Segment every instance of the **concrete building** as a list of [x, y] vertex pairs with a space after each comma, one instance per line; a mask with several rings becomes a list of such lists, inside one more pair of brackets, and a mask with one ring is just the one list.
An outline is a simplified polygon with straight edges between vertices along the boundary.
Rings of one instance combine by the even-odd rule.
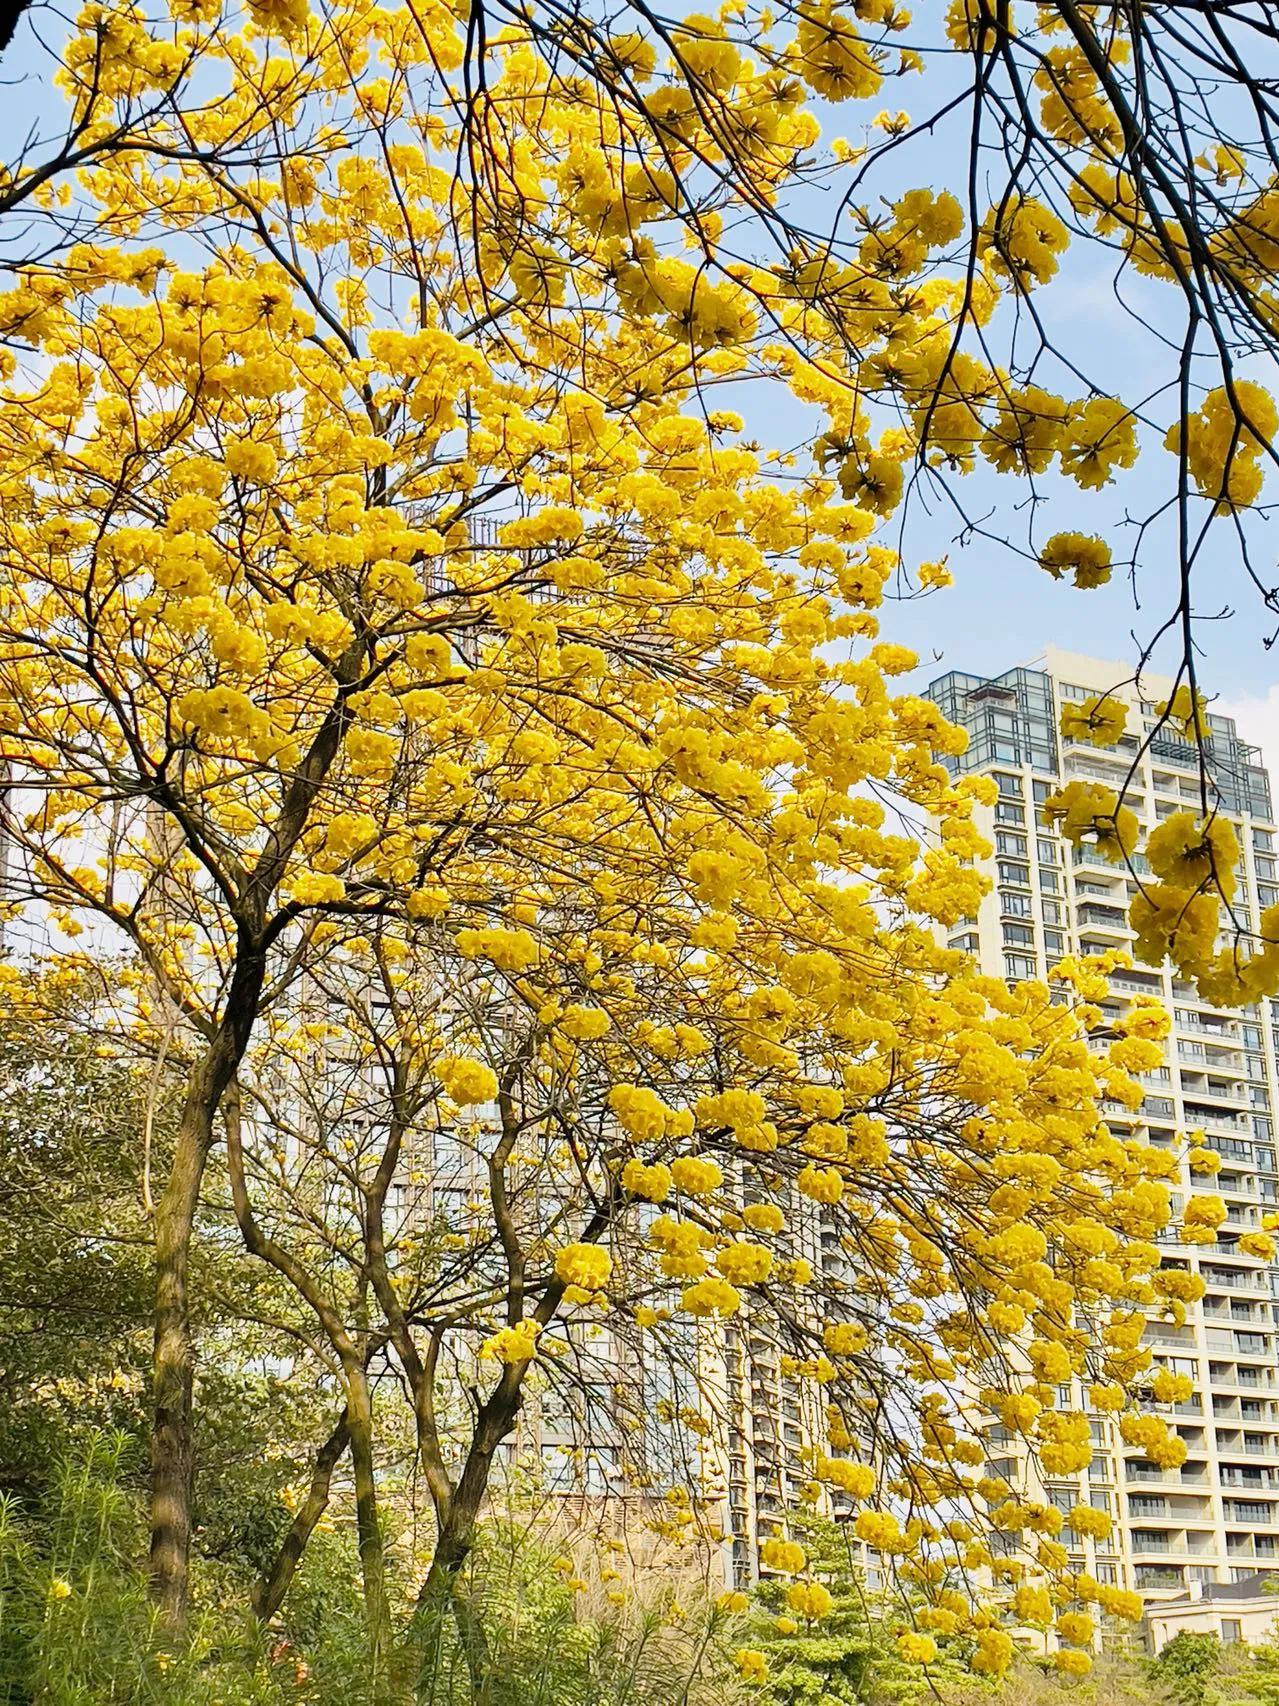
[[[1276, 1367], [1278, 1271], [1238, 1251], [1236, 1240], [1278, 1204], [1274, 1123], [1279, 1087], [1279, 1005], [1227, 1012], [1207, 1005], [1170, 970], [1138, 965], [1112, 975], [1106, 1010], [1117, 1018], [1136, 995], [1159, 995], [1175, 1018], [1163, 1065], [1144, 1076], [1145, 1101], [1135, 1113], [1109, 1101], [1103, 1111], [1117, 1133], [1144, 1132], [1155, 1145], [1184, 1148], [1181, 1135], [1198, 1129], [1223, 1162], [1216, 1178], [1193, 1178], [1183, 1164], [1173, 1192], [1177, 1211], [1195, 1190], [1220, 1193], [1229, 1210], [1215, 1246], [1188, 1246], [1166, 1234], [1163, 1262], [1200, 1273], [1208, 1289], [1183, 1326], [1159, 1325], [1146, 1331], [1157, 1364], [1191, 1376], [1196, 1393], [1166, 1417], [1187, 1443], [1187, 1460], [1179, 1471], [1161, 1472], [1119, 1441], [1113, 1421], [1094, 1416], [1095, 1459], [1087, 1475], [1040, 1483], [1033, 1490], [1065, 1509], [1087, 1501], [1116, 1519], [1111, 1540], [1073, 1545], [1074, 1566], [1142, 1593], [1150, 1602], [1253, 1579], [1279, 1557], [1279, 1372]], [[947, 933], [948, 944], [978, 955], [986, 971], [1013, 980], [1043, 976], [1065, 953], [1096, 954], [1130, 942], [1125, 910], [1135, 885], [1129, 872], [1042, 825], [1038, 808], [1049, 791], [1076, 777], [1120, 787], [1145, 828], [1177, 810], [1200, 810], [1200, 777], [1195, 749], [1164, 727], [1140, 749], [1172, 684], [1147, 675], [1138, 694], [1130, 667], [1049, 649], [1041, 659], [993, 678], [951, 672], [925, 690], [951, 720], [969, 730], [970, 747], [951, 769], [994, 777], [999, 799], [978, 815], [994, 851], [988, 863], [992, 884], [978, 914]], [[1267, 772], [1230, 717], [1209, 717], [1210, 798], [1236, 827], [1242, 850], [1238, 916], [1255, 927], [1259, 911], [1279, 900], [1279, 849]], [[1058, 731], [1062, 705], [1105, 691], [1129, 702], [1128, 732], [1113, 750], [1061, 740]], [[1029, 1473], [1017, 1441], [996, 1424], [986, 1432], [991, 1470], [1025, 1486]], [[1085, 1407], [1079, 1383], [1061, 1402]]]
[[1256, 1645], [1274, 1639], [1279, 1606], [1279, 1577], [1258, 1574], [1244, 1580], [1222, 1584], [1191, 1584], [1187, 1592], [1147, 1606], [1144, 1629], [1148, 1649], [1156, 1654], [1180, 1633], [1213, 1634], [1225, 1645]]

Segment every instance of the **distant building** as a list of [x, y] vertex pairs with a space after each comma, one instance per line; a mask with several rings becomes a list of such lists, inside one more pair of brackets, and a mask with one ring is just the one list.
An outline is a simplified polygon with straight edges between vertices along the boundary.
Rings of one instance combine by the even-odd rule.
[[1144, 1626], [1148, 1649], [1156, 1654], [1180, 1633], [1213, 1634], [1225, 1645], [1243, 1643], [1252, 1646], [1272, 1638], [1279, 1609], [1279, 1577], [1255, 1574], [1242, 1580], [1228, 1583], [1192, 1584], [1186, 1593], [1148, 1606]]
[[[1107, 1101], [1104, 1116], [1119, 1135], [1142, 1131], [1154, 1145], [1171, 1148], [1196, 1129], [1222, 1159], [1216, 1178], [1197, 1179], [1183, 1166], [1173, 1188], [1176, 1212], [1197, 1189], [1222, 1195], [1229, 1215], [1214, 1246], [1186, 1246], [1172, 1230], [1163, 1236], [1163, 1264], [1199, 1273], [1208, 1289], [1182, 1326], [1159, 1324], [1146, 1330], [1156, 1364], [1191, 1376], [1192, 1399], [1163, 1411], [1188, 1446], [1182, 1469], [1162, 1472], [1120, 1441], [1111, 1418], [1093, 1416], [1094, 1460], [1088, 1474], [1032, 1482], [1020, 1438], [996, 1424], [987, 1429], [988, 1470], [1067, 1510], [1082, 1502], [1110, 1512], [1116, 1525], [1109, 1541], [1072, 1541], [1071, 1566], [1141, 1592], [1148, 1601], [1255, 1581], [1270, 1559], [1279, 1567], [1279, 1374], [1276, 1367], [1277, 1271], [1237, 1250], [1236, 1240], [1279, 1205], [1274, 1126], [1279, 1080], [1279, 1006], [1271, 1003], [1242, 1012], [1213, 1009], [1170, 969], [1138, 965], [1112, 975], [1105, 1011], [1117, 1019], [1137, 995], [1158, 995], [1175, 1019], [1163, 1064], [1144, 1076], [1145, 1102], [1137, 1112]], [[1108, 863], [1087, 845], [1075, 847], [1039, 820], [1043, 798], [1066, 781], [1078, 777], [1119, 788], [1145, 828], [1178, 810], [1201, 810], [1198, 754], [1166, 726], [1154, 734], [1156, 702], [1170, 695], [1172, 682], [1143, 677], [1144, 701], [1131, 684], [1132, 668], [1049, 649], [1041, 660], [991, 678], [952, 671], [925, 690], [951, 721], [969, 730], [970, 746], [951, 770], [990, 776], [999, 788], [995, 805], [978, 809], [978, 823], [994, 848], [986, 867], [993, 882], [977, 913], [944, 934], [949, 946], [977, 955], [986, 971], [1011, 981], [1043, 977], [1064, 954], [1095, 954], [1130, 943], [1126, 909], [1136, 884], [1124, 865]], [[1279, 898], [1279, 854], [1268, 773], [1230, 717], [1209, 717], [1209, 799], [1235, 826], [1242, 850], [1237, 917], [1249, 926]], [[1061, 706], [1108, 691], [1129, 702], [1128, 732], [1113, 750], [1060, 739]], [[1084, 1390], [1077, 1381], [1060, 1392], [1063, 1406], [1086, 1408]]]

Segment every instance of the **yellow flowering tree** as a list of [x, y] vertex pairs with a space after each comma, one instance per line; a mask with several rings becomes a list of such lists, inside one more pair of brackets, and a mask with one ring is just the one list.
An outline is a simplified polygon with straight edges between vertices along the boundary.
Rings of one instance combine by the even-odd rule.
[[[328, 1341], [355, 1473], [361, 1551], [371, 1620], [390, 1667], [423, 1663], [442, 1616], [457, 1615], [477, 1674], [487, 1658], [461, 1579], [486, 1499], [503, 1496], [506, 1451], [536, 1460], [539, 1418], [554, 1417], [559, 1450], [607, 1470], [665, 1540], [708, 1549], [725, 1536], [727, 1458], [743, 1425], [751, 1369], [732, 1366], [730, 1332], [774, 1363], [814, 1421], [804, 1503], [838, 1504], [918, 1604], [919, 1632], [902, 1652], [923, 1664], [935, 1633], [970, 1642], [978, 1669], [1002, 1670], [1014, 1649], [989, 1612], [988, 1574], [1014, 1587], [1031, 1570], [1048, 1604], [1138, 1614], [1134, 1597], [1070, 1574], [1058, 1533], [1102, 1534], [1107, 1517], [1082, 1506], [1067, 1518], [986, 1475], [979, 1419], [992, 1409], [1053, 1475], [1078, 1473], [1092, 1455], [1088, 1415], [1062, 1408], [1059, 1392], [1078, 1376], [1122, 1411], [1124, 1437], [1161, 1463], [1185, 1450], [1160, 1416], [1138, 1408], [1151, 1354], [1140, 1342], [1146, 1314], [1180, 1316], [1192, 1276], [1162, 1273], [1155, 1236], [1169, 1218], [1168, 1157], [1111, 1137], [1097, 1119], [1095, 1096], [1137, 1097], [1159, 1010], [1112, 1043], [1100, 1083], [1073, 1013], [1039, 989], [976, 978], [904, 923], [851, 931], [778, 867], [761, 865], [713, 910], [737, 926], [732, 949], [701, 944], [708, 912], [665, 865], [626, 899], [564, 883], [559, 904], [482, 933], [449, 921], [325, 919], [312, 1003], [271, 1017], [239, 1069], [248, 1116], [232, 1120], [229, 1159], [235, 1210], [249, 1247], [294, 1284]], [[397, 1661], [379, 1537], [378, 1480], [398, 1451], [398, 1423], [369, 1403], [367, 1360], [389, 1349], [404, 1384], [438, 1533]], [[800, 1542], [780, 1530], [760, 1547], [796, 1628], [818, 1624], [831, 1603]], [[1022, 1538], [1009, 1558], [989, 1550], [989, 1529]], [[1066, 964], [1087, 999], [1096, 973]], [[691, 1396], [675, 1405], [655, 1396], [684, 1383]], [[1149, 1402], [1179, 1401], [1156, 1381]], [[776, 916], [780, 881], [790, 925]]]
[[[1219, 616], [1223, 574], [1272, 617], [1278, 603], [1263, 561], [1264, 480], [1276, 457], [1274, 282], [1279, 265], [1279, 138], [1256, 58], [1276, 45], [1275, 24], [1263, 11], [1148, 5], [1132, 10], [1010, 0], [941, 0], [910, 10], [889, 0], [734, 5], [668, 20], [626, 5], [600, 20], [488, 0], [467, 45], [478, 93], [467, 109], [464, 147], [487, 217], [518, 255], [511, 275], [525, 292], [559, 290], [581, 261], [580, 206], [592, 240], [607, 217], [600, 175], [575, 158], [531, 193], [514, 188], [507, 167], [521, 121], [481, 85], [486, 42], [510, 32], [531, 45], [558, 90], [564, 66], [603, 96], [640, 152], [654, 146], [661, 168], [635, 167], [619, 232], [639, 207], [665, 206], [682, 222], [701, 277], [742, 285], [779, 341], [778, 356], [813, 415], [816, 450], [847, 498], [897, 522], [908, 547], [916, 518], [939, 502], [954, 515], [958, 536], [1004, 552], [1010, 577], [1032, 566], [1087, 591], [1127, 571], [1152, 619], [1137, 674], [1172, 648], [1174, 691], [1140, 741], [1181, 738], [1199, 751], [1202, 799], [1182, 846], [1202, 848], [1219, 812], [1195, 644], [1201, 618]], [[1125, 855], [1141, 889], [1133, 914], [1142, 953], [1172, 959], [1213, 1001], [1242, 1004], [1279, 991], [1279, 911], [1253, 923], [1233, 906], [1232, 882], [1215, 862], [1192, 883], [1149, 882], [1130, 850]], [[668, 289], [644, 283], [647, 259], [625, 269], [635, 311], [656, 317], [670, 310]], [[1110, 297], [1117, 326], [1099, 339], [1072, 323], [1079, 294]], [[1131, 335], [1149, 382], [1129, 397], [1114, 352]], [[1063, 487], [1097, 514], [1091, 528], [1061, 528], [1053, 521]], [[749, 222], [702, 213], [708, 179], [749, 210]], [[944, 563], [905, 561], [901, 583], [926, 589], [950, 578]], [[1118, 800], [1110, 798], [1093, 814], [1104, 833]], [[962, 491], [967, 475], [982, 477], [980, 505]], [[1090, 725], [1094, 739], [1119, 739], [1105, 718]]]
[[[158, 1200], [152, 1568], [162, 1609], [182, 1616], [190, 1541], [192, 1349], [188, 1251], [209, 1156], [255, 1040], [306, 1018], [335, 956], [367, 940], [431, 994], [432, 1022], [412, 1039], [425, 1107], [498, 1105], [481, 1137], [486, 1291], [459, 1315], [430, 1290], [410, 1319], [388, 1275], [378, 1302], [416, 1408], [420, 1452], [440, 1522], [432, 1593], [462, 1567], [495, 1454], [515, 1423], [529, 1369], [583, 1320], [641, 1336], [679, 1320], [710, 1337], [755, 1308], [832, 1414], [816, 1481], [865, 1499], [861, 1536], [932, 1583], [982, 1547], [926, 1513], [984, 1491], [956, 1393], [961, 1371], [999, 1403], [1029, 1325], [1038, 1379], [1011, 1422], [1057, 1464], [1085, 1461], [1087, 1425], [1053, 1405], [1062, 1366], [1123, 1384], [1140, 1372], [1140, 1309], [1165, 1305], [1152, 1236], [1168, 1214], [1162, 1160], [1097, 1123], [1098, 1080], [1072, 1017], [1034, 986], [1010, 993], [936, 946], [932, 932], [974, 909], [972, 794], [936, 762], [958, 737], [896, 681], [916, 660], [878, 635], [876, 612], [899, 559], [871, 535], [901, 505], [911, 467], [1061, 473], [1092, 491], [1138, 456], [1138, 415], [1109, 394], [1054, 395], [969, 346], [1052, 277], [1070, 235], [1063, 217], [1016, 185], [986, 208], [937, 190], [898, 190], [879, 212], [850, 194], [838, 243], [790, 228], [785, 195], [804, 193], [822, 126], [806, 102], [874, 98], [887, 70], [919, 70], [891, 5], [648, 24], [605, 36], [586, 18], [549, 36], [521, 13], [493, 32], [443, 5], [176, 0], [170, 13], [87, 8], [61, 54], [73, 128], [90, 138], [156, 89], [168, 130], [91, 152], [74, 178], [20, 169], [23, 192], [98, 233], [19, 263], [0, 299], [6, 342], [0, 422], [0, 734], [15, 882], [59, 932], [117, 930], [147, 970], [152, 1031], [195, 1038], [183, 1118]], [[1224, 841], [1200, 829], [1150, 849], [1168, 894], [1146, 894], [1149, 951], [1206, 954]], [[456, 1475], [431, 1440], [432, 1367], [452, 1333], [484, 1366]], [[730, 404], [764, 387], [812, 412], [816, 456], [802, 465], [755, 442]], [[1207, 402], [1175, 441], [1213, 508], [1252, 500]], [[950, 16], [949, 40], [992, 75], [1029, 47], [986, 10]], [[368, 1435], [360, 1349], [337, 1312], [325, 1326], [358, 1452]], [[1033, 554], [1085, 588], [1109, 572], [1104, 542], [1057, 533]], [[1058, 803], [1067, 828], [1132, 852], [1120, 803], [1071, 795]], [[286, 1269], [259, 1215], [231, 1141], [237, 1219], [251, 1248]], [[1114, 1045], [1101, 1082], [1126, 1094], [1141, 1051]], [[1004, 1512], [1055, 1568], [1047, 1514]], [[828, 1273], [799, 1243], [828, 1224], [846, 1271]], [[381, 1619], [372, 1507], [366, 1502], [370, 1619]], [[746, 261], [737, 236], [750, 227], [785, 241]], [[817, 1615], [821, 1584], [797, 1580], [796, 1611]], [[924, 854], [908, 820], [928, 813], [941, 827]], [[838, 182], [851, 151], [832, 145], [818, 172]], [[1201, 728], [1194, 690], [1168, 713]]]
[[[167, 9], [87, 7], [60, 53], [59, 80], [72, 99], [66, 133], [17, 161], [0, 186], [0, 208], [24, 220], [4, 322], [10, 342], [39, 343], [69, 297], [148, 276], [155, 254], [114, 242], [210, 220], [259, 264], [307, 268], [284, 234], [343, 166], [343, 210], [365, 227], [346, 278], [329, 271], [330, 311], [370, 332], [376, 317], [367, 300], [386, 217], [413, 225], [425, 172], [455, 179], [435, 208], [467, 250], [466, 313], [491, 328], [516, 305], [552, 349], [576, 314], [607, 299], [644, 335], [590, 394], [652, 396], [665, 380], [647, 334], [684, 343], [685, 371], [724, 380], [723, 355], [766, 332], [773, 340], [766, 365], [810, 411], [811, 441], [847, 501], [909, 522], [911, 493], [943, 493], [965, 537], [976, 533], [958, 478], [977, 471], [1012, 483], [979, 532], [1025, 562], [1085, 590], [1112, 579], [1116, 541], [1044, 521], [1050, 479], [1095, 498], [1142, 459], [1160, 490], [1120, 567], [1150, 574], [1177, 567], [1153, 640], [1175, 634], [1180, 661], [1164, 724], [1206, 753], [1206, 724], [1196, 676], [1194, 568], [1232, 548], [1244, 583], [1275, 602], [1255, 559], [1254, 527], [1278, 416], [1265, 382], [1274, 351], [1273, 277], [1279, 253], [1272, 117], [1250, 68], [1269, 21], [1146, 5], [1131, 16], [1072, 5], [949, 0], [912, 14], [886, 0], [766, 7], [746, 3], [668, 21], [627, 6], [603, 19], [478, 0], [466, 31], [442, 5], [428, 14], [254, 0], [243, 12], [214, 0], [173, 0]], [[1195, 887], [1142, 883], [1142, 950], [1163, 948], [1216, 998], [1245, 1001], [1279, 988], [1279, 916], [1248, 927], [1215, 869]], [[1148, 397], [1124, 398], [1055, 308], [1054, 284], [1095, 286], [1102, 271], [1165, 363]], [[431, 291], [406, 256], [394, 314]], [[903, 563], [925, 589], [950, 578], [943, 562]], [[336, 97], [347, 117], [316, 131], [318, 107]], [[1214, 820], [1213, 792], [1205, 761], [1199, 826]], [[916, 114], [881, 105], [891, 88], [918, 99]], [[1212, 913], [1229, 940], [1212, 946]], [[852, 139], [831, 132], [850, 114]]]

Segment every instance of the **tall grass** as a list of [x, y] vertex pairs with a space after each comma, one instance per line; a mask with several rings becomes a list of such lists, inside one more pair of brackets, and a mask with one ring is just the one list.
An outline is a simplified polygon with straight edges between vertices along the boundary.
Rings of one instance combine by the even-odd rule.
[[168, 1641], [148, 1601], [143, 1567], [144, 1537], [135, 1506], [121, 1485], [122, 1440], [98, 1437], [59, 1467], [42, 1507], [20, 1511], [12, 1500], [0, 1501], [0, 1706], [228, 1706], [278, 1706], [307, 1699], [265, 1641], [248, 1622], [220, 1612], [202, 1612], [181, 1642]]
[[732, 1674], [725, 1650], [726, 1624], [700, 1585], [658, 1570], [632, 1576], [620, 1604], [612, 1604], [601, 1584], [575, 1585], [556, 1564], [553, 1547], [516, 1528], [493, 1522], [485, 1530], [467, 1571], [465, 1615], [478, 1624], [484, 1654], [478, 1676], [447, 1607], [437, 1611], [416, 1693], [418, 1706], [676, 1706], [719, 1706], [746, 1698]]
[[[194, 1615], [180, 1640], [158, 1622], [146, 1592], [144, 1523], [126, 1484], [123, 1441], [97, 1436], [61, 1465], [38, 1509], [0, 1500], [0, 1706], [320, 1706], [726, 1706], [743, 1698], [722, 1652], [723, 1622], [705, 1594], [685, 1591], [683, 1607], [664, 1571], [629, 1583], [624, 1605], [612, 1604], [600, 1583], [585, 1591], [568, 1581], [549, 1549], [526, 1532], [495, 1522], [487, 1526], [461, 1586], [466, 1620], [476, 1627], [485, 1662], [467, 1656], [452, 1607], [402, 1648], [395, 1681], [372, 1690], [355, 1555], [348, 1534], [315, 1538], [279, 1622], [263, 1631], [247, 1611], [249, 1584], [197, 1565]], [[401, 1632], [410, 1630], [411, 1586], [405, 1582], [400, 1607]]]

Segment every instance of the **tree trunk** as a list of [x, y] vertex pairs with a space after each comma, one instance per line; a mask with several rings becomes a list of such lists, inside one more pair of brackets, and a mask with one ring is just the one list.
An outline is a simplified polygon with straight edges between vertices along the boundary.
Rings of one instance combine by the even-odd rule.
[[194, 1353], [188, 1280], [190, 1249], [202, 1183], [220, 1103], [247, 1046], [265, 973], [265, 955], [258, 947], [241, 944], [222, 1019], [189, 1082], [168, 1179], [156, 1208], [150, 1574], [152, 1598], [170, 1627], [181, 1627], [187, 1610], [194, 1471], [193, 1420]]
[[385, 1693], [387, 1652], [389, 1636], [389, 1608], [386, 1585], [384, 1547], [378, 1511], [373, 1444], [373, 1416], [368, 1384], [362, 1365], [346, 1366], [347, 1407], [346, 1416], [350, 1442], [355, 1489], [357, 1533], [372, 1672], [372, 1698], [379, 1701]]
[[484, 1699], [493, 1667], [484, 1623], [468, 1600], [464, 1586], [457, 1580], [473, 1547], [479, 1506], [469, 1515], [451, 1516], [440, 1536], [432, 1563], [418, 1598], [413, 1620], [418, 1662], [417, 1698], [422, 1702], [433, 1698], [433, 1679], [427, 1676], [425, 1659], [437, 1648], [444, 1622], [450, 1618], [456, 1627], [470, 1681], [473, 1700]]
[[470, 1676], [473, 1699], [483, 1698], [491, 1680], [491, 1656], [483, 1627], [457, 1581], [473, 1547], [480, 1511], [486, 1494], [495, 1453], [514, 1426], [521, 1399], [521, 1383], [525, 1366], [508, 1365], [496, 1390], [481, 1409], [463, 1471], [440, 1517], [439, 1536], [431, 1567], [419, 1593], [408, 1637], [417, 1671], [418, 1700], [426, 1700], [432, 1679], [427, 1673], [427, 1660], [438, 1648], [444, 1618], [451, 1617], [455, 1623]]
[[170, 1176], [156, 1211], [150, 1572], [153, 1598], [166, 1622], [181, 1624], [187, 1604], [193, 1474], [192, 1419], [194, 1356], [189, 1314], [188, 1285], [189, 1248], [208, 1145], [204, 1108], [190, 1098], [179, 1129]]
[[317, 1453], [308, 1494], [300, 1508], [270, 1568], [255, 1587], [252, 1597], [254, 1613], [263, 1624], [269, 1622], [284, 1602], [305, 1549], [329, 1502], [332, 1475], [349, 1441], [347, 1420], [345, 1412]]

